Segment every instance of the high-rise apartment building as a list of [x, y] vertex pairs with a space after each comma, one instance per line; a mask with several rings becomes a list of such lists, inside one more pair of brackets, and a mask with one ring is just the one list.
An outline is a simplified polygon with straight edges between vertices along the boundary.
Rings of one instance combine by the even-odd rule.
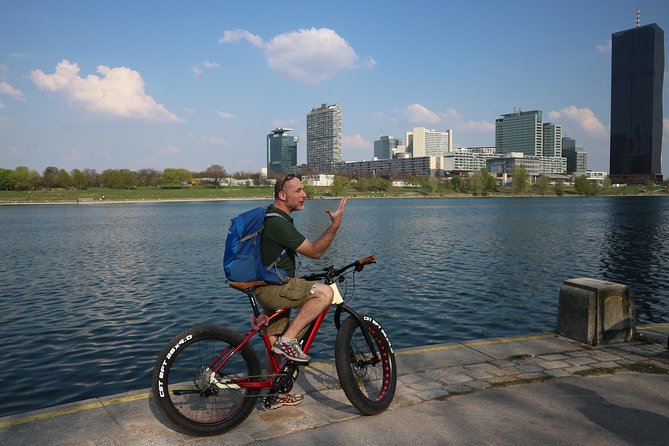
[[525, 112], [518, 110], [513, 113], [501, 115], [501, 118], [496, 119], [495, 130], [495, 140], [497, 153], [503, 154], [512, 152], [521, 153], [528, 156], [543, 156], [543, 115], [542, 111], [533, 110]]
[[663, 112], [662, 97], [664, 69], [664, 32], [656, 23], [612, 33], [611, 107], [610, 160], [610, 175], [613, 183], [644, 183], [648, 181], [662, 181], [661, 160], [663, 122]]
[[341, 162], [342, 136], [342, 110], [338, 103], [333, 105], [322, 104], [320, 107], [312, 109], [307, 116], [307, 165], [317, 173], [329, 174], [334, 173], [334, 163]]
[[277, 128], [267, 135], [267, 171], [279, 174], [284, 174], [288, 173], [290, 168], [297, 165], [297, 146], [299, 138], [295, 136], [284, 134], [294, 129], [286, 128]]
[[379, 159], [391, 159], [393, 156], [393, 150], [403, 145], [402, 141], [392, 136], [380, 136], [380, 139], [374, 141], [374, 158]]
[[453, 130], [451, 129], [444, 132], [433, 129], [428, 129], [423, 127], [419, 127], [405, 133], [406, 151], [410, 153], [412, 157], [433, 156], [444, 156], [453, 150]]

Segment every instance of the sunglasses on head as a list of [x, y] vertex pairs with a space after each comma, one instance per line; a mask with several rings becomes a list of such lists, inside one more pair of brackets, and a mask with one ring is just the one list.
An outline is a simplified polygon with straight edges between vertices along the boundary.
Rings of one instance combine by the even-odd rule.
[[297, 177], [296, 175], [291, 173], [285, 176], [281, 184], [281, 187], [279, 191], [283, 191], [285, 183]]

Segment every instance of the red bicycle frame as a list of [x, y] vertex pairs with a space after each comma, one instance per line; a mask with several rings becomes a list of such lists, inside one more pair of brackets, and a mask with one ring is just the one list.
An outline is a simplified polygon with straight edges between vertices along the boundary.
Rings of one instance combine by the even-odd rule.
[[[281, 309], [268, 316], [262, 314], [254, 315], [252, 319], [252, 327], [250, 331], [246, 333], [242, 342], [233, 349], [233, 346], [229, 347], [225, 350], [210, 364], [209, 369], [218, 374], [228, 361], [244, 347], [261, 329], [266, 327], [272, 321], [290, 310], [287, 309]], [[332, 305], [329, 305], [311, 324], [303, 348], [304, 353], [308, 352], [325, 317]], [[256, 389], [260, 389], [271, 388], [273, 384], [273, 376], [259, 381], [254, 381], [248, 378], [232, 379], [233, 383], [241, 388]], [[277, 359], [271, 350], [271, 345], [268, 334], [263, 331], [262, 336], [264, 345], [272, 364], [274, 374], [278, 374], [281, 368]]]

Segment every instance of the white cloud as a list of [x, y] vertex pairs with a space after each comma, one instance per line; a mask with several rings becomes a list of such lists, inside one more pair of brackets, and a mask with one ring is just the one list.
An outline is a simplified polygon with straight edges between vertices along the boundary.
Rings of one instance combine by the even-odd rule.
[[366, 68], [370, 69], [376, 66], [377, 64], [376, 59], [375, 61], [372, 57], [368, 56], [369, 57], [364, 58], [360, 65], [364, 66]]
[[432, 111], [421, 105], [416, 103], [408, 106], [405, 112], [407, 117], [408, 121], [412, 123], [425, 125], [426, 124], [436, 124], [440, 122], [440, 118], [438, 114]]
[[343, 71], [362, 67], [372, 69], [377, 63], [373, 58], [367, 57], [362, 60], [348, 43], [332, 29], [324, 28], [309, 28], [276, 35], [266, 43], [258, 36], [244, 30], [225, 31], [224, 35], [218, 42], [223, 43], [230, 43], [244, 40], [259, 48], [263, 48], [268, 67], [286, 77], [302, 83], [317, 84]]
[[36, 86], [43, 90], [60, 93], [71, 103], [82, 105], [87, 111], [118, 117], [136, 119], [143, 119], [159, 122], [181, 122], [182, 120], [146, 94], [144, 89], [145, 85], [140, 73], [127, 67], [119, 67], [111, 68], [103, 65], [97, 66], [97, 71], [101, 76], [89, 75], [83, 78], [79, 75], [80, 69], [77, 64], [64, 60], [57, 65], [54, 74], [46, 74], [40, 70], [32, 70], [30, 77]]
[[26, 59], [30, 58], [30, 56], [26, 54], [22, 53], [12, 53], [11, 52], [10, 57], [17, 59]]
[[0, 75], [4, 76], [8, 74], [9, 72], [9, 67], [5, 64], [0, 64]]
[[237, 116], [231, 113], [222, 111], [216, 111], [216, 114], [223, 119], [226, 120], [236, 119], [237, 117]]
[[601, 54], [608, 54], [611, 52], [612, 48], [612, 40], [607, 40], [607, 44], [597, 45], [595, 46], [596, 50]]
[[237, 42], [243, 40], [248, 42], [257, 47], [262, 47], [263, 43], [262, 39], [257, 35], [253, 34], [248, 31], [239, 29], [237, 30], [225, 31], [223, 37], [219, 39], [219, 44]]
[[207, 69], [211, 69], [218, 68], [219, 66], [219, 64], [214, 62], [208, 61], [210, 60], [206, 60], [202, 62], [202, 66]]
[[589, 108], [579, 108], [573, 105], [563, 108], [559, 111], [552, 111], [548, 113], [549, 118], [554, 120], [562, 118], [568, 118], [574, 121], [590, 136], [598, 138], [608, 138], [609, 134], [606, 128]]
[[495, 127], [493, 123], [482, 120], [477, 121], [473, 120], [465, 120], [457, 110], [450, 108], [443, 112], [436, 113], [420, 104], [416, 103], [408, 106], [404, 112], [409, 122], [423, 126], [440, 124], [445, 127], [454, 129], [454, 133], [487, 133], [494, 132]]
[[342, 138], [342, 144], [344, 148], [363, 149], [368, 149], [372, 147], [372, 144], [359, 134], [352, 135], [344, 135]]
[[199, 76], [203, 74], [205, 69], [209, 70], [214, 69], [219, 67], [219, 64], [208, 60], [204, 60], [200, 65], [201, 66], [192, 66], [191, 71], [196, 75], [194, 76]]
[[481, 120], [477, 121], [472, 120], [468, 121], [463, 121], [462, 125], [460, 129], [461, 131], [465, 131], [473, 133], [483, 133], [494, 132], [495, 128], [495, 124], [487, 121]]
[[25, 100], [25, 98], [22, 92], [5, 82], [0, 82], [0, 94], [5, 94], [11, 96], [16, 99], [19, 100]]

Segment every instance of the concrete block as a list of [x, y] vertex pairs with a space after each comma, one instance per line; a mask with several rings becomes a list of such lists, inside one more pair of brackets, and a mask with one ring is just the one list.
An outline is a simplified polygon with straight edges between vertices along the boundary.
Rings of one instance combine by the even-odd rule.
[[634, 296], [628, 286], [611, 282], [588, 278], [576, 278], [566, 280], [560, 290], [557, 325], [557, 334], [592, 345], [626, 342], [630, 340], [635, 329], [636, 320]]

